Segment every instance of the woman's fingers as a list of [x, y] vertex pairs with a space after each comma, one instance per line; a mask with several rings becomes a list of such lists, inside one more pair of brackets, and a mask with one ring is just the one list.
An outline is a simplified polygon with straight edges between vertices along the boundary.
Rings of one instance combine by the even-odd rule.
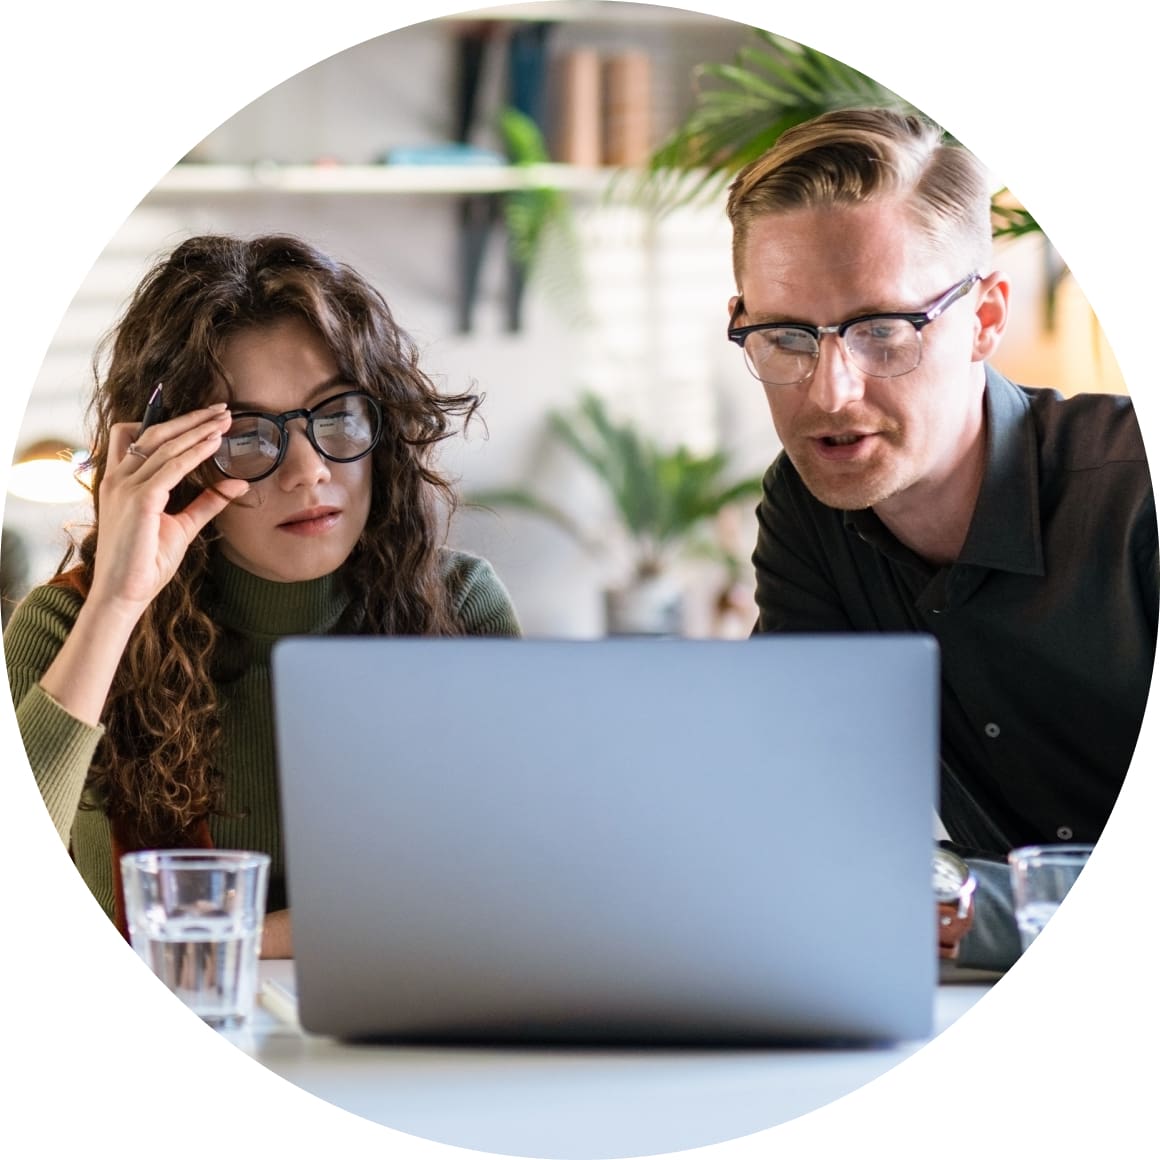
[[138, 438], [134, 437], [140, 424], [128, 423], [114, 424], [110, 431], [110, 463], [125, 463], [127, 456], [129, 468], [154, 460], [159, 455], [167, 459], [197, 445], [209, 432], [228, 430], [229, 416], [225, 403], [219, 403], [180, 415], [151, 427]]
[[212, 417], [226, 413], [227, 403], [219, 402], [177, 415], [152, 426], [138, 438], [134, 438], [141, 424], [133, 421], [113, 424], [110, 430], [110, 446], [115, 455], [123, 455], [129, 444], [135, 442], [149, 454], [170, 438], [180, 435], [196, 427]]
[[185, 510], [170, 516], [165, 510], [175, 487], [205, 464], [219, 446], [232, 418], [223, 403], [184, 414], [151, 427], [136, 439], [139, 424], [123, 423], [111, 427], [108, 466], [101, 485], [101, 527], [92, 589], [120, 602], [147, 603], [172, 576], [195, 537], [227, 504], [247, 491], [249, 486], [240, 481], [222, 479], [220, 489], [197, 486], [198, 494]]
[[226, 478], [217, 483], [213, 489], [206, 488], [181, 510], [173, 515], [172, 519], [182, 530], [188, 545], [205, 526], [225, 509], [229, 504], [247, 493], [251, 485], [246, 481]]
[[167, 423], [145, 432], [141, 439], [127, 439], [132, 425], [120, 424], [110, 442], [110, 462], [120, 465], [115, 477], [127, 482], [156, 486], [168, 493], [188, 475], [214, 454], [231, 420], [229, 413], [222, 408], [216, 407], [180, 417], [194, 420], [183, 424], [176, 431]]

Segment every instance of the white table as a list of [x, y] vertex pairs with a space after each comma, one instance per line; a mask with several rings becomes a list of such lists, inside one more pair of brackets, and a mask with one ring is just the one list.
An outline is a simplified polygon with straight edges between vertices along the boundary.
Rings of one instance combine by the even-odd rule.
[[[782, 1123], [823, 1105], [869, 1082], [920, 1048], [925, 1040], [857, 1049], [694, 1049], [496, 1048], [351, 1045], [306, 1033], [259, 1004], [251, 1028], [233, 1038], [235, 1043], [263, 1065], [304, 1090], [367, 1119], [430, 1140], [485, 1151], [555, 1160], [654, 1154], [717, 1143]], [[997, 976], [946, 971], [936, 996], [935, 1033], [941, 1032], [979, 999]], [[261, 974], [293, 990], [293, 962], [263, 961]]]

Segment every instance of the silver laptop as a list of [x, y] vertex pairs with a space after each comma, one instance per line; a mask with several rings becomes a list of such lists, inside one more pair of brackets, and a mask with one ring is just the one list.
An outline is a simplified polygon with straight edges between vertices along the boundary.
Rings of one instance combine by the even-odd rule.
[[937, 968], [930, 871], [938, 744], [938, 650], [932, 638], [915, 635], [772, 636], [741, 641], [628, 638], [589, 640], [294, 638], [276, 644], [271, 667], [300, 1020], [308, 1031], [344, 1038], [424, 1042], [508, 1042], [757, 1044], [892, 1041], [930, 1034]]

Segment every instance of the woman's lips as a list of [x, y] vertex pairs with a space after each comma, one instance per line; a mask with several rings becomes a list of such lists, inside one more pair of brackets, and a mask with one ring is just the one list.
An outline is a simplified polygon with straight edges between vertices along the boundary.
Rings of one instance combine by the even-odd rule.
[[292, 534], [306, 536], [322, 534], [332, 529], [341, 517], [341, 511], [333, 508], [317, 508], [306, 510], [279, 524], [278, 529]]

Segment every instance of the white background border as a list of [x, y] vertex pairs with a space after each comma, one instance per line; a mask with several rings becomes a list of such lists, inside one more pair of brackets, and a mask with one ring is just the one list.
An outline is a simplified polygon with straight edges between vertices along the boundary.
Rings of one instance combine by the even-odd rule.
[[[75, 290], [111, 235], [155, 181], [210, 130], [274, 84], [336, 51], [401, 25], [457, 10], [454, 5], [397, 0], [391, 5], [332, 0], [312, 8], [237, 0], [186, 5], [107, 0], [102, 3], [23, 5], [6, 32], [2, 66], [5, 237], [2, 293], [6, 403], [22, 408], [53, 333]], [[1139, 5], [1113, 0], [1080, 11], [1020, 0], [986, 8], [939, 1], [887, 6], [838, 0], [809, 5], [700, 0], [685, 6], [766, 26], [858, 66], [923, 109], [982, 157], [1037, 216], [1076, 275], [1104, 328], [1137, 404], [1149, 448], [1155, 426], [1154, 343], [1145, 355], [1157, 265], [1152, 133], [1142, 133], [1153, 98], [1152, 38]], [[39, 803], [7, 698], [0, 700], [0, 814], [8, 827], [0, 864], [7, 902], [2, 973], [7, 1073], [0, 1141], [39, 1156], [161, 1148], [172, 1157], [271, 1149], [298, 1154], [449, 1156], [452, 1150], [372, 1125], [307, 1096], [243, 1056], [174, 1006], [90, 904]], [[715, 1157], [759, 1156], [779, 1147], [796, 1157], [854, 1152], [908, 1157], [1048, 1151], [1054, 1156], [1135, 1155], [1154, 1132], [1155, 1044], [1160, 1025], [1155, 978], [1156, 937], [1143, 879], [1158, 791], [1151, 760], [1157, 727], [1152, 704], [1127, 784], [1092, 865], [1059, 918], [1006, 980], [946, 1034], [868, 1087], [799, 1120], [707, 1151]], [[0, 430], [0, 464], [8, 464], [18, 423], [13, 417]]]

